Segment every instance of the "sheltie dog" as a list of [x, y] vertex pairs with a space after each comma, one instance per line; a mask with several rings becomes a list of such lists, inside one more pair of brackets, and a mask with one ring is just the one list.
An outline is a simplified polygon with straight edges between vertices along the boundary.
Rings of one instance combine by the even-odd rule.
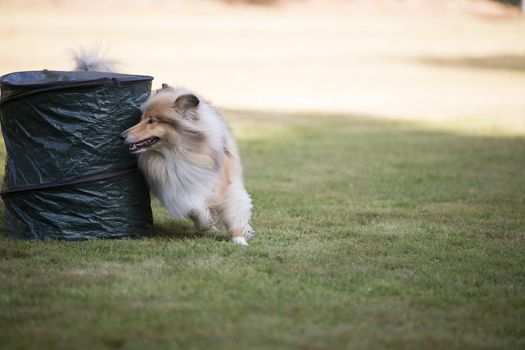
[[[211, 232], [216, 231], [219, 224], [223, 224], [228, 231], [232, 242], [243, 245], [254, 235], [250, 222], [252, 203], [243, 183], [242, 166], [236, 142], [229, 127], [216, 109], [200, 97], [181, 88], [173, 88], [163, 83], [161, 89], [152, 94], [142, 106], [142, 117], [138, 124], [123, 132], [120, 137], [129, 147], [131, 152], [138, 154], [138, 164], [150, 188], [173, 217], [177, 219], [190, 218], [200, 231]], [[93, 71], [114, 72], [117, 62], [100, 57], [98, 48], [87, 50], [81, 48], [73, 53], [74, 71]]]
[[222, 222], [228, 231], [232, 242], [245, 246], [254, 233], [250, 225], [252, 204], [243, 182], [241, 159], [235, 140], [230, 129], [217, 110], [202, 98], [182, 88], [173, 88], [163, 83], [162, 89], [158, 90], [143, 104], [141, 121], [121, 134], [121, 139], [128, 144], [131, 152], [139, 154], [138, 163], [151, 189], [168, 211], [175, 218], [190, 218], [200, 230], [210, 232], [217, 230], [216, 225]]

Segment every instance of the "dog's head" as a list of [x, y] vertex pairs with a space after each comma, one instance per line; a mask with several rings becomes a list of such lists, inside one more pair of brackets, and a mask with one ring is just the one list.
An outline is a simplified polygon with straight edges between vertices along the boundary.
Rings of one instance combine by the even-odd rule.
[[191, 147], [203, 141], [205, 137], [203, 133], [199, 131], [197, 123], [199, 119], [198, 108], [200, 103], [199, 98], [190, 93], [181, 93], [163, 83], [163, 88], [159, 90], [146, 101], [142, 107], [143, 112], [140, 123], [123, 132], [120, 136], [123, 141], [128, 144], [131, 152], [135, 153], [139, 153], [164, 147], [176, 150], [184, 146]]

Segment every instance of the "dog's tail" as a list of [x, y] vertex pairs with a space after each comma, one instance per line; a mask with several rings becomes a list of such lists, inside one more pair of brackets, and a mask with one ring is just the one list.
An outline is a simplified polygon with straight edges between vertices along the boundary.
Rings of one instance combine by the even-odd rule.
[[76, 50], [72, 50], [72, 57], [75, 64], [74, 71], [86, 71], [111, 72], [115, 72], [115, 66], [119, 64], [117, 61], [111, 60], [104, 57], [106, 55], [101, 54], [99, 48], [87, 49], [81, 47]]

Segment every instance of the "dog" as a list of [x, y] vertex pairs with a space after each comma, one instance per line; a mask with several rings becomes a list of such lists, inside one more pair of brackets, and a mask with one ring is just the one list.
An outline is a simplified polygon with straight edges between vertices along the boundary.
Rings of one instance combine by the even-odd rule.
[[[162, 88], [153, 93], [141, 107], [142, 113], [141, 121], [120, 135], [123, 142], [129, 145], [130, 151], [138, 155], [138, 164], [150, 188], [174, 219], [190, 218], [198, 229], [205, 232], [215, 232], [219, 224], [223, 224], [228, 230], [231, 242], [245, 246], [254, 233], [250, 225], [252, 201], [244, 186], [241, 159], [235, 139], [230, 128], [217, 110], [204, 99], [182, 88], [162, 84]], [[115, 72], [115, 62], [99, 56], [99, 50], [85, 50], [81, 48], [73, 56], [76, 71], [92, 71]]]
[[207, 232], [217, 231], [217, 224], [223, 223], [228, 231], [232, 242], [245, 246], [254, 233], [250, 225], [252, 202], [244, 186], [241, 161], [237, 145], [230, 128], [216, 109], [204, 99], [180, 87], [173, 87], [163, 84], [142, 106], [142, 115], [140, 123], [121, 133], [121, 139], [128, 145], [131, 152], [139, 155], [138, 163], [151, 189], [172, 216], [177, 219], [188, 218], [192, 220], [198, 229]]

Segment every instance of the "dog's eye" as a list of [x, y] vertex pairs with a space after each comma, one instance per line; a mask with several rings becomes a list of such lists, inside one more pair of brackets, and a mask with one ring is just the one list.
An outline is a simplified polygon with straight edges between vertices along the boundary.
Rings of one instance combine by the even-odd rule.
[[147, 119], [147, 124], [154, 124], [156, 121], [154, 119], [150, 118]]

